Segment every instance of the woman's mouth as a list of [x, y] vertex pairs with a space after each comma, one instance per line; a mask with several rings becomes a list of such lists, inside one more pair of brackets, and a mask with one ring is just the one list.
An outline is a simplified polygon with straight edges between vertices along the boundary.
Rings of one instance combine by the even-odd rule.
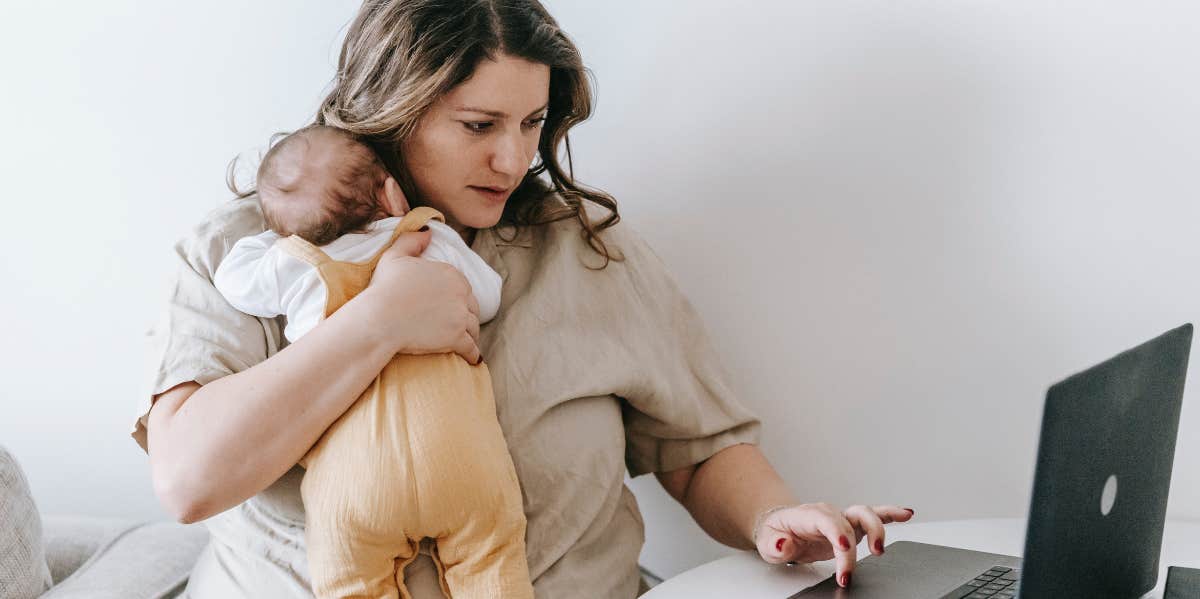
[[487, 199], [496, 202], [502, 202], [507, 198], [508, 190], [503, 188], [498, 188], [474, 186], [469, 186], [469, 188], [475, 191]]

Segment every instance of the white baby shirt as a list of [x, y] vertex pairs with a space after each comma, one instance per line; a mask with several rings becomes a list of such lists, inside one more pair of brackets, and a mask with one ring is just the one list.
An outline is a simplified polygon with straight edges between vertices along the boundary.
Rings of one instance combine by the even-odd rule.
[[[281, 236], [269, 230], [259, 234], [239, 239], [214, 273], [213, 284], [233, 307], [244, 313], [268, 318], [283, 314], [287, 319], [284, 335], [291, 343], [316, 326], [325, 314], [327, 292], [315, 267], [275, 246]], [[481, 323], [491, 320], [499, 310], [502, 279], [482, 258], [468, 247], [457, 232], [441, 221], [429, 220], [432, 239], [420, 257], [449, 264], [464, 274], [479, 305]], [[390, 217], [369, 223], [366, 233], [348, 233], [319, 248], [334, 260], [344, 262], [367, 262], [386, 245], [402, 217]]]

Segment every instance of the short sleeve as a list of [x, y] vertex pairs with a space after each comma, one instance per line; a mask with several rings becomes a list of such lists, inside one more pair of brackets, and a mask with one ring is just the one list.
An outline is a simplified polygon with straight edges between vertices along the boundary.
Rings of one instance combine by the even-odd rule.
[[280, 324], [277, 319], [259, 318], [240, 312], [227, 302], [213, 285], [213, 276], [221, 261], [238, 239], [263, 232], [265, 226], [259, 202], [252, 198], [228, 202], [208, 215], [202, 223], [174, 246], [166, 298], [156, 323], [148, 333], [150, 343], [148, 388], [137, 400], [137, 415], [131, 437], [145, 450], [147, 446], [147, 418], [154, 396], [182, 383], [193, 381], [203, 385], [230, 374], [242, 371], [262, 361], [279, 350], [282, 344]]
[[728, 376], [716, 353], [700, 318], [660, 259], [642, 239], [623, 226], [617, 225], [612, 238], [625, 260], [608, 265], [623, 272], [624, 285], [628, 286], [625, 314], [612, 316], [631, 355], [627, 363], [636, 364], [641, 374], [630, 379], [627, 388], [621, 390], [623, 416], [626, 432], [626, 464], [631, 476], [652, 472], [667, 472], [702, 462], [724, 448], [741, 443], [758, 444], [761, 423], [737, 398], [730, 386]]

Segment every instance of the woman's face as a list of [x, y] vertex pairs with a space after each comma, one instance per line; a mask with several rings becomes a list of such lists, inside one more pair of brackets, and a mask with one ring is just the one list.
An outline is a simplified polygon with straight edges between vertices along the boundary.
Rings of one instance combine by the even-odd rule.
[[508, 197], [524, 177], [535, 156], [548, 102], [550, 73], [549, 66], [501, 54], [496, 61], [484, 59], [476, 68], [472, 76], [439, 99], [421, 119], [413, 133], [401, 145], [401, 155], [413, 180], [419, 202], [443, 212], [449, 225], [467, 236], [469, 230], [494, 226], [499, 220]]

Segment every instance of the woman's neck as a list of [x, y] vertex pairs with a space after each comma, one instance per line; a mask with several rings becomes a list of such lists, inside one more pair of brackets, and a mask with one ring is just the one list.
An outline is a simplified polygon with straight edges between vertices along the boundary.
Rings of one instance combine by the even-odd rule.
[[469, 248], [473, 243], [477, 229], [471, 228], [458, 223], [448, 222], [447, 224], [459, 234]]

